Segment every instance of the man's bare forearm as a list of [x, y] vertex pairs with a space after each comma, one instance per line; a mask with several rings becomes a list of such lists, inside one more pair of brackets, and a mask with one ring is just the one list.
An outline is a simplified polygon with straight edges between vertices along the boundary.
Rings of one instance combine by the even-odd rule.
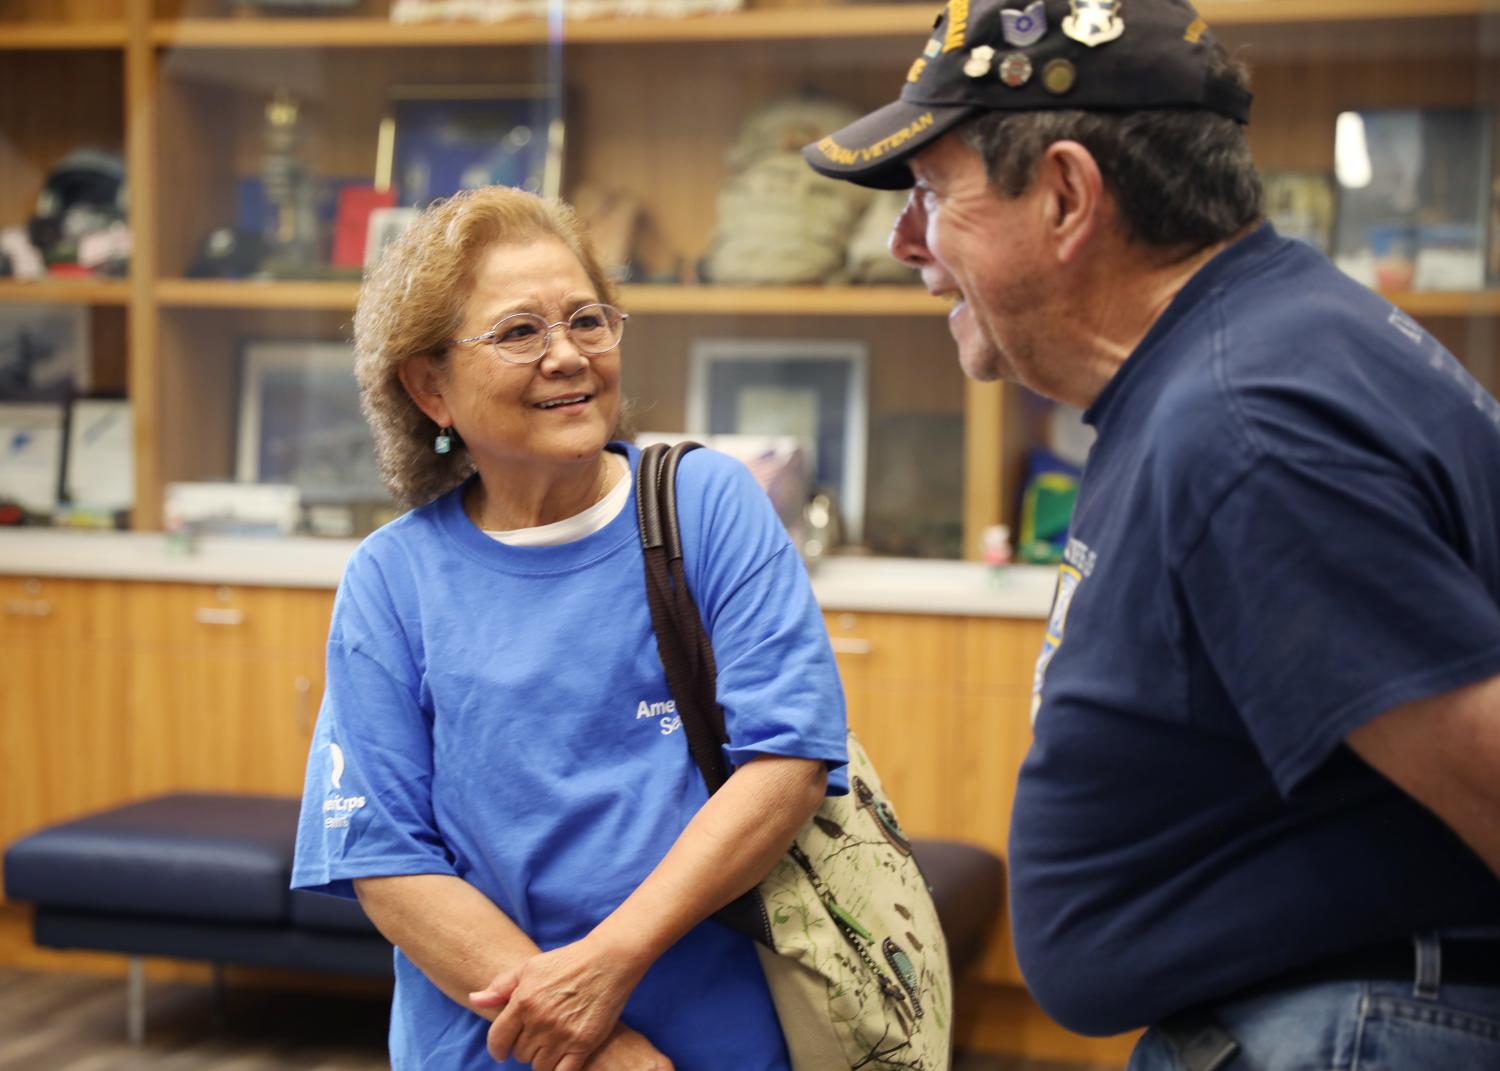
[[381, 933], [396, 946], [451, 1000], [492, 1021], [499, 1009], [473, 1007], [469, 994], [482, 990], [499, 974], [518, 967], [538, 952], [538, 947], [509, 917], [475, 887], [451, 875], [431, 874], [357, 879], [353, 884], [362, 907]]

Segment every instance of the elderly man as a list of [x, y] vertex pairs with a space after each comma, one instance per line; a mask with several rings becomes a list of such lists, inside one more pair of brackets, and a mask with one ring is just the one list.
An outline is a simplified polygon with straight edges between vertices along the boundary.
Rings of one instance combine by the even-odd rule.
[[1245, 75], [1189, 5], [1172, 0], [952, 0], [911, 68], [899, 99], [803, 151], [818, 172], [869, 186], [913, 190], [890, 247], [954, 304], [949, 320], [964, 371], [976, 379], [1003, 378], [1081, 408], [1098, 434], [1083, 479], [1034, 687], [1035, 740], [1020, 775], [1010, 842], [1014, 936], [1021, 965], [1037, 1001], [1066, 1027], [1096, 1035], [1149, 1025], [1131, 1069], [1500, 1069], [1500, 405], [1413, 320], [1260, 219], [1259, 186], [1242, 131], [1251, 104]]

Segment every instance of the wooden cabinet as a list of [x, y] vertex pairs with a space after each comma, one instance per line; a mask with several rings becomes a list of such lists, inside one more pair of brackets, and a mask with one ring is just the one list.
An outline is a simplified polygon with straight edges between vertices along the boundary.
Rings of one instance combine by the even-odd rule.
[[[568, 138], [563, 193], [603, 185], [640, 198], [665, 243], [689, 266], [707, 250], [731, 141], [751, 109], [792, 89], [811, 89], [866, 109], [890, 100], [937, 3], [831, 4], [763, 0], [723, 17], [600, 19], [464, 24], [392, 25], [389, 0], [364, 0], [345, 14], [288, 19], [212, 0], [0, 0], [0, 225], [25, 219], [48, 167], [75, 144], [121, 147], [128, 157], [136, 251], [129, 280], [26, 285], [0, 280], [0, 301], [80, 301], [93, 308], [97, 383], [129, 388], [136, 412], [136, 528], [159, 528], [164, 483], [233, 475], [240, 344], [249, 337], [344, 339], [355, 292], [354, 282], [222, 281], [187, 277], [204, 235], [236, 218], [235, 183], [262, 173], [264, 108], [278, 88], [299, 96], [306, 125], [305, 160], [320, 178], [374, 174], [384, 102], [395, 85], [541, 84], [561, 91]], [[911, 471], [955, 487], [933, 519], [967, 557], [978, 553], [978, 529], [1013, 512], [1024, 438], [1017, 390], [962, 380], [938, 302], [916, 287], [735, 287], [657, 285], [626, 287], [624, 302], [635, 315], [627, 342], [626, 387], [661, 431], [682, 427], [690, 343], [697, 338], [855, 339], [870, 347], [871, 471], [892, 472], [880, 443], [930, 451]], [[1263, 169], [1333, 172], [1333, 125], [1339, 112], [1360, 107], [1494, 108], [1500, 98], [1494, 51], [1500, 17], [1489, 0], [1205, 0], [1198, 6], [1225, 42], [1254, 65], [1257, 101], [1249, 138]], [[1432, 328], [1493, 389], [1500, 292], [1395, 293], [1393, 299]]]
[[[913, 834], [971, 841], [1004, 856], [1017, 771], [1030, 741], [1031, 667], [1040, 648], [1045, 622], [905, 614], [831, 613], [824, 615], [844, 681], [850, 724], [870, 753], [905, 828]], [[985, 981], [1014, 985], [1022, 983], [1002, 918], [978, 974]]]
[[325, 644], [332, 597], [327, 592], [169, 584], [140, 584], [132, 591], [128, 613], [132, 636], [129, 701], [132, 718], [129, 765], [133, 789], [140, 795], [176, 790], [218, 790], [300, 795], [304, 765], [322, 689]]
[[331, 592], [290, 589], [238, 589], [182, 584], [0, 578], [0, 793], [0, 844], [43, 825], [150, 794], [183, 789], [298, 794], [322, 686]]
[[0, 844], [36, 827], [81, 812], [115, 804], [132, 796], [129, 772], [123, 760], [129, 741], [129, 722], [122, 704], [128, 665], [124, 628], [125, 585], [68, 580], [35, 580], [0, 577]]

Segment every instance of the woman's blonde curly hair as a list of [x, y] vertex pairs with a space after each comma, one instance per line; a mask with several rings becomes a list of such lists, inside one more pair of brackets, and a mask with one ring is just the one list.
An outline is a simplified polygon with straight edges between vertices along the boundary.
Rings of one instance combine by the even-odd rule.
[[361, 287], [354, 318], [355, 372], [361, 388], [362, 408], [373, 434], [377, 462], [387, 488], [400, 506], [412, 509], [435, 499], [467, 478], [475, 469], [469, 453], [455, 433], [451, 453], [436, 454], [433, 441], [439, 429], [416, 405], [399, 379], [399, 368], [410, 358], [428, 354], [440, 363], [446, 360], [449, 342], [460, 327], [480, 260], [493, 246], [551, 239], [560, 241], [577, 256], [602, 303], [618, 304], [615, 288], [599, 262], [580, 218], [568, 204], [507, 187], [493, 186], [464, 191], [428, 206], [406, 231], [386, 248]]

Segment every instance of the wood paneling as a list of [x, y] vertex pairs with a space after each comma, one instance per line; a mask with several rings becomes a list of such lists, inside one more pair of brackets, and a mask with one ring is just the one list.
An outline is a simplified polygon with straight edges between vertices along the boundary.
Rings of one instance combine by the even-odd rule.
[[[1030, 742], [1030, 695], [1033, 667], [1045, 627], [1044, 622], [897, 614], [827, 613], [825, 617], [845, 688], [850, 723], [870, 754], [903, 825], [912, 835], [965, 839], [1005, 856], [1017, 773]], [[977, 977], [991, 983], [1022, 984], [1004, 916], [997, 920]]]
[[0, 577], [0, 760], [0, 845], [40, 826], [155, 792], [189, 788], [298, 794], [323, 681], [324, 651], [332, 593], [294, 589], [234, 589], [209, 586]]
[[125, 585], [101, 582], [0, 577], [0, 721], [0, 845], [40, 826], [83, 812], [121, 802], [130, 796], [129, 772], [125, 760], [130, 721], [121, 701], [127, 670], [124, 612]]
[[131, 595], [128, 618], [132, 635], [139, 638], [131, 653], [130, 682], [132, 788], [140, 795], [190, 789], [299, 794], [309, 741], [322, 691], [324, 652], [331, 599], [327, 592], [286, 589], [240, 589], [194, 585], [142, 584]]

